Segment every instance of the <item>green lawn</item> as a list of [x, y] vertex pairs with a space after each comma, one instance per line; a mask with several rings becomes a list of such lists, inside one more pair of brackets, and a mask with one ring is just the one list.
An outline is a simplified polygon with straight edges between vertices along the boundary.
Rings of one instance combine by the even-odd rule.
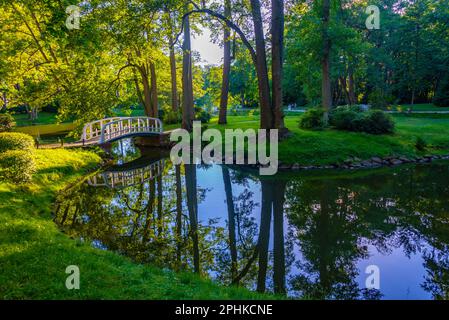
[[[174, 273], [149, 266], [136, 264], [124, 257], [114, 253], [93, 248], [89, 245], [77, 240], [71, 239], [60, 231], [52, 221], [51, 208], [57, 192], [85, 174], [86, 168], [92, 167], [100, 161], [99, 157], [92, 152], [67, 150], [36, 150], [38, 169], [31, 184], [20, 185], [0, 182], [0, 299], [222, 299], [248, 299], [273, 297], [266, 295], [262, 296], [237, 287], [221, 287], [190, 273]], [[68, 290], [65, 286], [66, 277], [65, 270], [68, 265], [77, 265], [80, 269], [80, 290]]]
[[[449, 118], [432, 118], [395, 116], [396, 128], [396, 133], [392, 135], [374, 135], [333, 130], [329, 129], [318, 131], [298, 129], [298, 121], [301, 115], [287, 116], [285, 120], [286, 126], [292, 131], [292, 136], [279, 144], [279, 161], [286, 163], [298, 163], [302, 165], [322, 165], [342, 163], [350, 157], [357, 157], [363, 160], [376, 156], [384, 157], [389, 156], [414, 156], [419, 155], [414, 147], [417, 136], [422, 137], [430, 146], [425, 154], [449, 154]], [[230, 116], [226, 127], [217, 124], [217, 118], [212, 119], [208, 127], [223, 130], [227, 128], [257, 128], [259, 124], [258, 116]]]
[[[298, 163], [302, 165], [316, 165], [339, 164], [351, 157], [357, 157], [361, 159], [366, 159], [376, 156], [414, 156], [419, 155], [414, 146], [417, 136], [421, 137], [428, 143], [429, 147], [426, 154], [449, 154], [449, 115], [445, 114], [395, 114], [396, 134], [378, 136], [360, 133], [345, 132], [328, 129], [320, 131], [302, 130], [298, 128], [298, 121], [302, 113], [288, 113], [285, 119], [287, 127], [291, 130], [293, 136], [280, 143], [279, 150], [280, 161], [286, 163]], [[16, 127], [15, 130], [28, 133], [34, 136], [40, 135], [41, 137], [49, 134], [62, 135], [75, 128], [72, 123], [53, 124], [24, 127]], [[257, 129], [259, 124], [259, 115], [249, 115], [235, 116], [229, 115], [227, 127], [217, 125], [217, 118], [213, 118], [207, 127], [222, 129], [229, 128], [239, 128], [243, 129], [252, 128]], [[164, 125], [164, 130], [170, 130], [180, 126], [178, 124]], [[131, 116], [143, 115], [143, 110], [133, 110]], [[426, 105], [417, 105], [424, 109]], [[427, 105], [428, 109], [433, 106]], [[117, 115], [126, 115], [118, 113]]]

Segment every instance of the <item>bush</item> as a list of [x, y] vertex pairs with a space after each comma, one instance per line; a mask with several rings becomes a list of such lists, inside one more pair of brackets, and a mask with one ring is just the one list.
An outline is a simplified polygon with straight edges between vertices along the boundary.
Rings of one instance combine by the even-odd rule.
[[416, 140], [415, 144], [415, 148], [419, 151], [425, 151], [427, 148], [427, 142], [421, 137], [417, 137]]
[[367, 112], [362, 122], [362, 127], [360, 131], [366, 132], [372, 134], [386, 134], [393, 133], [395, 124], [391, 116], [379, 110], [374, 110]]
[[31, 152], [22, 150], [10, 150], [0, 154], [0, 177], [6, 180], [16, 183], [20, 183], [30, 181], [34, 172], [36, 171], [36, 167], [33, 155]]
[[212, 116], [211, 113], [206, 110], [202, 108], [197, 108], [195, 112], [195, 118], [196, 120], [200, 120], [203, 123], [208, 123], [210, 120]]
[[0, 132], [10, 131], [13, 125], [14, 121], [14, 119], [10, 114], [6, 113], [4, 114], [0, 114]]
[[371, 134], [386, 134], [394, 132], [394, 122], [391, 116], [379, 110], [374, 110], [366, 112], [360, 112], [360, 107], [338, 107], [330, 113], [330, 124], [334, 126], [336, 129], [341, 130], [370, 133]]
[[329, 122], [330, 124], [340, 130], [356, 131], [355, 130], [354, 123], [357, 118], [360, 117], [358, 113], [348, 108], [340, 107], [339, 107], [335, 109], [330, 113]]
[[29, 151], [34, 148], [34, 141], [33, 137], [23, 133], [8, 132], [0, 133], [0, 153], [10, 150], [18, 150]]
[[324, 113], [324, 110], [319, 108], [312, 108], [308, 110], [307, 110], [301, 118], [299, 123], [299, 127], [303, 129], [321, 129], [325, 126], [323, 117]]

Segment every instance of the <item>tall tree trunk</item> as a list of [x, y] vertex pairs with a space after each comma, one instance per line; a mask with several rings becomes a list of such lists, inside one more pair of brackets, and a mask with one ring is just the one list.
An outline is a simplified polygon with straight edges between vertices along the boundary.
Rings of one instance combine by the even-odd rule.
[[157, 79], [154, 62], [150, 62], [151, 83], [151, 101], [152, 117], [158, 117], [158, 96]]
[[183, 56], [183, 72], [182, 76], [183, 90], [183, 107], [182, 128], [191, 131], [193, 127], [194, 113], [193, 87], [192, 64], [191, 46], [190, 33], [190, 22], [189, 17], [187, 17], [184, 26]]
[[282, 108], [283, 106], [283, 93], [282, 89], [283, 67], [284, 35], [284, 0], [272, 0], [272, 23], [271, 27], [272, 37], [272, 91], [273, 107], [274, 117], [274, 128], [279, 129], [279, 136], [284, 136], [288, 131], [284, 123], [284, 116]]
[[[231, 35], [229, 27], [225, 26], [224, 29], [224, 54], [223, 69], [222, 84], [220, 102], [219, 118], [218, 123], [221, 124], [227, 124], [227, 111], [229, 88], [229, 82], [231, 63], [231, 44], [230, 37]], [[225, 17], [228, 18], [231, 16], [231, 5], [230, 0], [225, 0]]]
[[271, 100], [266, 56], [264, 35], [260, 1], [258, 0], [251, 0], [251, 10], [253, 19], [256, 47], [256, 70], [258, 81], [258, 86], [260, 109], [260, 129], [269, 129], [273, 128], [273, 116]]
[[235, 279], [237, 275], [237, 258], [236, 237], [235, 214], [233, 198], [232, 193], [232, 188], [230, 176], [228, 167], [222, 166], [222, 172], [225, 190], [227, 207], [228, 217], [229, 242], [231, 258], [231, 279]]
[[148, 75], [144, 66], [143, 65], [140, 69], [141, 76], [142, 78], [143, 92], [143, 97], [144, 109], [146, 116], [151, 117], [153, 116], [152, 105], [151, 93], [151, 89]]
[[169, 55], [170, 59], [171, 81], [171, 102], [173, 111], [178, 112], [178, 98], [177, 81], [176, 58], [175, 54], [174, 41], [174, 32], [172, 18], [171, 13], [167, 11], [167, 17], [169, 28]]
[[329, 32], [330, 1], [331, 0], [323, 0], [322, 17], [322, 58], [321, 62], [322, 68], [322, 104], [324, 111], [324, 120], [326, 124], [328, 122], [329, 112], [331, 108], [332, 104], [331, 88], [330, 75], [330, 50], [331, 44], [328, 32]]

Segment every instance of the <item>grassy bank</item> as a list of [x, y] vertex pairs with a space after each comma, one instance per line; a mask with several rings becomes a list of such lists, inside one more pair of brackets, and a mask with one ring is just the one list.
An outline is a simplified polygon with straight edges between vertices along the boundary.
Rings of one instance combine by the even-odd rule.
[[[391, 135], [377, 135], [340, 131], [329, 129], [317, 131], [309, 130], [303, 130], [298, 127], [298, 121], [301, 115], [287, 116], [284, 122], [293, 135], [279, 144], [279, 160], [284, 163], [298, 163], [302, 165], [316, 165], [341, 164], [350, 157], [357, 157], [363, 160], [376, 156], [382, 157], [393, 156], [416, 156], [426, 154], [449, 154], [449, 119], [445, 117], [430, 118], [407, 116], [393, 116], [396, 124], [396, 133]], [[244, 130], [250, 128], [258, 129], [259, 123], [259, 116], [229, 116], [227, 126], [222, 126], [217, 124], [215, 117], [207, 127], [221, 130], [240, 128]], [[428, 144], [427, 150], [423, 152], [416, 151], [415, 144], [417, 137], [423, 138]]]
[[[72, 239], [60, 232], [52, 220], [51, 209], [53, 201], [57, 192], [84, 174], [87, 168], [95, 166], [101, 160], [94, 153], [83, 151], [53, 150], [36, 150], [38, 170], [31, 183], [19, 186], [0, 181], [0, 299], [77, 299], [81, 298], [100, 299], [243, 299], [263, 297], [240, 288], [227, 288], [216, 285], [193, 274], [185, 273], [178, 274], [147, 266], [135, 264], [128, 259], [113, 253], [96, 249], [85, 243]], [[80, 290], [68, 290], [65, 286], [66, 277], [65, 270], [68, 265], [77, 265], [80, 269]]]

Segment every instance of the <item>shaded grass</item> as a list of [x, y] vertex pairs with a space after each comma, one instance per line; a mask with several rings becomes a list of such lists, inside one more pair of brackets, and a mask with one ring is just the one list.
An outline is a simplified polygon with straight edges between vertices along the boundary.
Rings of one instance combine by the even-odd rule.
[[[33, 121], [30, 119], [28, 114], [23, 113], [19, 113], [13, 114], [16, 126], [26, 126], [37, 125], [56, 124], [57, 122], [57, 113], [45, 112], [39, 112], [38, 117], [37, 119]], [[72, 122], [71, 120], [68, 120], [63, 123], [67, 123]]]
[[55, 135], [59, 134], [63, 135], [76, 128], [73, 123], [64, 123], [62, 124], [53, 124], [37, 125], [17, 127], [14, 127], [14, 131], [19, 132], [25, 133], [31, 135], [35, 137], [40, 136], [51, 135]]
[[[238, 287], [222, 287], [191, 273], [176, 273], [145, 265], [136, 264], [127, 258], [111, 252], [96, 249], [81, 241], [71, 239], [62, 233], [52, 221], [51, 208], [56, 193], [85, 174], [86, 170], [98, 164], [100, 160], [96, 154], [90, 152], [59, 149], [60, 150], [36, 150], [37, 173], [30, 184], [16, 185], [0, 181], [0, 299], [179, 299], [248, 299], [273, 297], [267, 295], [263, 296]], [[80, 269], [80, 290], [68, 290], [65, 286], [66, 277], [65, 268], [70, 265], [77, 265]]]

